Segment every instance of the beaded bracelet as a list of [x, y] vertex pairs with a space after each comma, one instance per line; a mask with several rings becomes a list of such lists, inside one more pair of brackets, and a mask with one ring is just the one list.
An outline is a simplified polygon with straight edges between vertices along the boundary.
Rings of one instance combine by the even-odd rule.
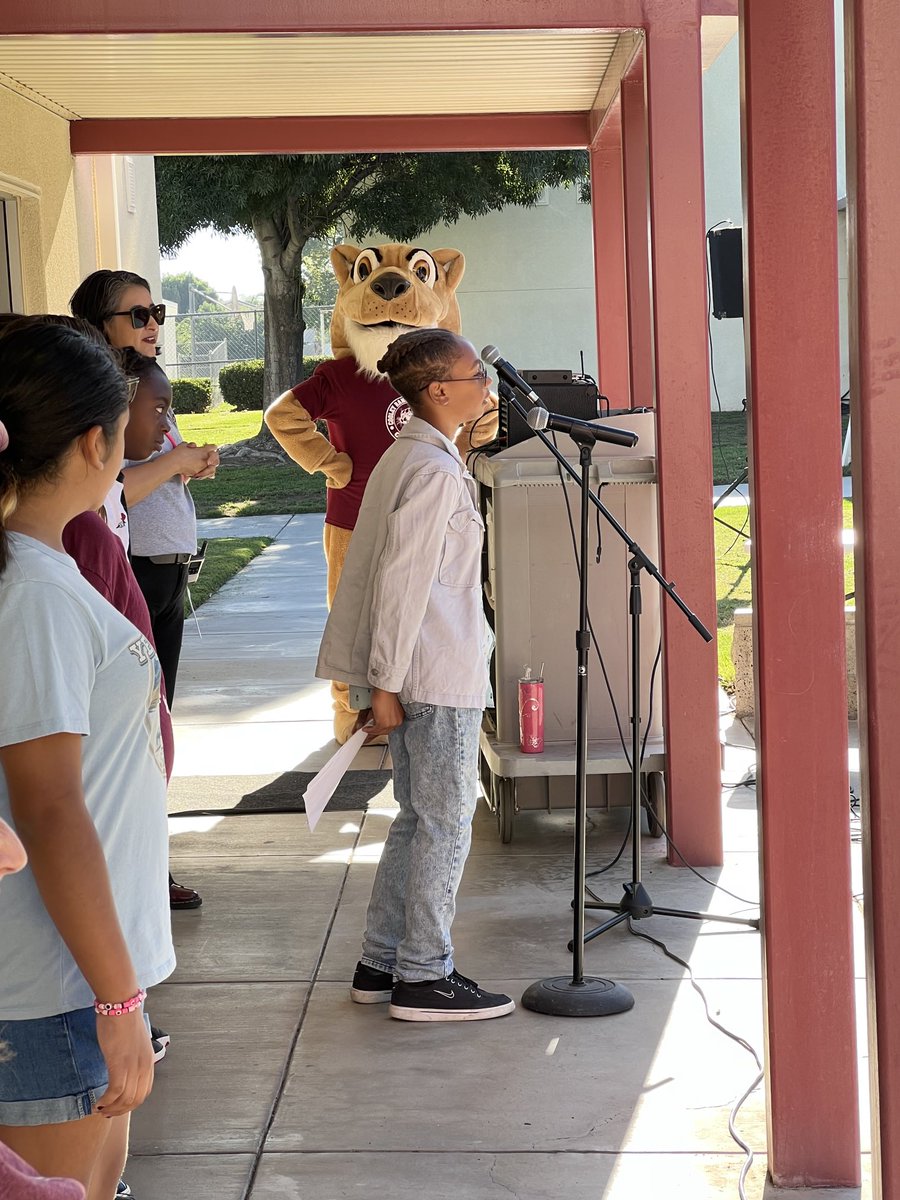
[[128, 1014], [140, 1008], [146, 997], [146, 990], [140, 989], [135, 995], [123, 1002], [105, 1003], [95, 999], [94, 1004], [95, 1013], [102, 1016], [111, 1017], [116, 1017]]

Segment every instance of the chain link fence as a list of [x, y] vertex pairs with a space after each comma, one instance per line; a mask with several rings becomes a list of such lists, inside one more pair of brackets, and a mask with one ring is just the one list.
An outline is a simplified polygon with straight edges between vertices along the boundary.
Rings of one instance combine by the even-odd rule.
[[[238, 311], [179, 313], [163, 326], [163, 340], [167, 373], [173, 378], [203, 378], [212, 380], [214, 393], [218, 394], [218, 376], [222, 367], [234, 362], [264, 358], [264, 312], [261, 308]], [[305, 331], [304, 338], [304, 356], [327, 356], [331, 354], [330, 335], [331, 306], [304, 306]]]

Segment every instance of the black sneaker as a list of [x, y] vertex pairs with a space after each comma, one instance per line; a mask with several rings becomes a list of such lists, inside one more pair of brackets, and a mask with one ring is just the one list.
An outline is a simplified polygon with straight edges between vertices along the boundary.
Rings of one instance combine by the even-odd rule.
[[398, 981], [393, 990], [389, 1012], [390, 1016], [401, 1020], [425, 1022], [466, 1021], [490, 1019], [511, 1013], [515, 1008], [515, 1002], [506, 994], [494, 994], [484, 991], [474, 982], [454, 970], [450, 976], [442, 980], [413, 983]]
[[393, 977], [391, 973], [381, 971], [371, 968], [360, 962], [356, 967], [351, 987], [351, 999], [355, 1002], [361, 1004], [369, 1004], [386, 1002], [392, 999]]
[[134, 1195], [130, 1187], [123, 1178], [120, 1178], [117, 1185], [116, 1194], [116, 1200], [134, 1200]]
[[154, 1063], [158, 1063], [166, 1056], [167, 1050], [171, 1040], [170, 1035], [159, 1028], [151, 1025], [151, 1043], [154, 1054]]

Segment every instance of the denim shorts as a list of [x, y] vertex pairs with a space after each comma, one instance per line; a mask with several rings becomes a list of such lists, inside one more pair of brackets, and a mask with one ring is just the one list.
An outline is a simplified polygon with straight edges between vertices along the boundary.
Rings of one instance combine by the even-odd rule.
[[43, 1018], [0, 1022], [0, 1045], [4, 1046], [0, 1060], [0, 1125], [31, 1126], [68, 1122], [89, 1116], [108, 1085], [107, 1067], [96, 1037], [96, 1015], [92, 1006], [82, 1009]]

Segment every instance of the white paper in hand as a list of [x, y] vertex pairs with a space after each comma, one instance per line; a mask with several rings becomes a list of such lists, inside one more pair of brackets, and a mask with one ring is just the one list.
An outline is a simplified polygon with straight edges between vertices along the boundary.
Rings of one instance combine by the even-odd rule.
[[310, 832], [314, 831], [316, 825], [342, 778], [351, 765], [366, 736], [366, 729], [359, 729], [350, 738], [332, 757], [310, 782], [303, 796]]

